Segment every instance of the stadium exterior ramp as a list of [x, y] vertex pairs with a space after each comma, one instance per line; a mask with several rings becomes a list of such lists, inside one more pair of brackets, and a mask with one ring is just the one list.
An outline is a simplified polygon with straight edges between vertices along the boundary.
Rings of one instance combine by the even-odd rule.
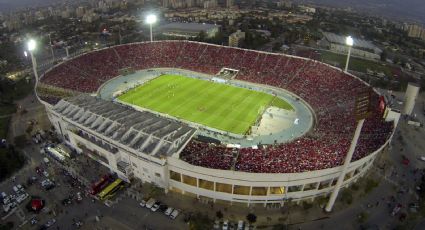
[[163, 118], [147, 112], [141, 112], [107, 101], [83, 94], [81, 95], [67, 99], [63, 99], [50, 109], [48, 109], [48, 115], [56, 129], [60, 132], [67, 142], [79, 152], [85, 152], [116, 173], [123, 179], [128, 181], [131, 177], [135, 176], [145, 181], [161, 184], [166, 180], [166, 157], [181, 151], [196, 131], [187, 125]]

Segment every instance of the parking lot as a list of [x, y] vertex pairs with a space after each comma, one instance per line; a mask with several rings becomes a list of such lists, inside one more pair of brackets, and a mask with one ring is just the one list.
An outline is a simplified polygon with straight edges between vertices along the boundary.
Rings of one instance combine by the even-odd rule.
[[[109, 169], [88, 157], [84, 155], [76, 155], [71, 159], [67, 159], [65, 163], [61, 163], [47, 154], [39, 153], [41, 149], [50, 141], [46, 139], [37, 144], [33, 143], [24, 149], [31, 155], [31, 162], [16, 175], [0, 184], [0, 193], [6, 197], [0, 200], [2, 205], [1, 221], [6, 223], [10, 221], [14, 223], [14, 227], [22, 229], [100, 229], [186, 229], [185, 224], [180, 220], [181, 216], [175, 214], [178, 220], [173, 220], [162, 212], [164, 205], [158, 206], [156, 212], [141, 206], [136, 200], [126, 196], [128, 187], [120, 191], [113, 197], [113, 201], [109, 203], [110, 208], [102, 201], [92, 198], [88, 192], [91, 184], [98, 181], [100, 177], [109, 173]], [[38, 210], [32, 210], [31, 206], [39, 201], [44, 205]], [[7, 209], [3, 211], [3, 205]]]

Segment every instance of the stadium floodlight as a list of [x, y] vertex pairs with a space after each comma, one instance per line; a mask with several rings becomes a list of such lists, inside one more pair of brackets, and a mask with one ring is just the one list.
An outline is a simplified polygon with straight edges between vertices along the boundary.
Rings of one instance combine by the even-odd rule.
[[351, 49], [354, 43], [354, 41], [352, 37], [351, 36], [347, 36], [346, 39], [346, 44], [348, 47], [348, 51], [346, 63], [344, 71], [346, 72], [348, 71], [348, 67], [351, 53]]
[[38, 77], [37, 68], [36, 59], [34, 55], [34, 52], [36, 48], [36, 41], [34, 39], [30, 39], [27, 44], [27, 47], [30, 53], [30, 57], [31, 56], [33, 70], [36, 82], [38, 82]]
[[30, 39], [27, 44], [27, 47], [30, 52], [34, 51], [36, 47], [36, 41], [34, 39]]
[[157, 16], [153, 14], [151, 14], [147, 16], [146, 19], [146, 24], [147, 22], [150, 26], [150, 39], [151, 43], [153, 41], [152, 26], [157, 20]]
[[349, 46], [353, 46], [354, 42], [352, 37], [351, 36], [347, 36], [346, 39], [346, 45]]

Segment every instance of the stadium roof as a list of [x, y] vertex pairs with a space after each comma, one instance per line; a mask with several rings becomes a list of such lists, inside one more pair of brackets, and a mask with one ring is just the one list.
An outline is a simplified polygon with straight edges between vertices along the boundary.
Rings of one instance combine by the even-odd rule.
[[148, 112], [137, 111], [131, 108], [84, 94], [68, 99], [63, 99], [54, 106], [53, 110], [68, 119], [96, 133], [100, 134], [141, 153], [160, 158], [162, 156], [170, 156], [181, 149], [191, 138], [196, 130], [185, 124], [158, 116]]
[[[336, 43], [345, 45], [346, 43], [346, 37], [332, 33], [327, 32], [323, 32], [323, 34], [328, 41], [332, 43]], [[371, 43], [371, 42], [361, 39], [353, 38], [354, 41], [353, 46], [356, 47], [366, 49], [377, 50], [381, 50], [376, 46]]]

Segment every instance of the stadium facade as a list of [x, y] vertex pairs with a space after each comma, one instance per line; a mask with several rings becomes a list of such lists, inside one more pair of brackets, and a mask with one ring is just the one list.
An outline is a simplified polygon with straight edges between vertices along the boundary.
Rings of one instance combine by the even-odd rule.
[[[212, 201], [268, 205], [283, 205], [288, 201], [312, 200], [317, 197], [326, 196], [332, 191], [341, 171], [341, 164], [346, 152], [346, 145], [354, 131], [353, 118], [342, 112], [351, 113], [345, 106], [351, 105], [354, 100], [353, 93], [344, 93], [344, 85], [350, 88], [369, 88], [367, 84], [355, 77], [330, 66], [309, 59], [185, 41], [164, 41], [149, 43], [138, 43], [113, 47], [82, 55], [53, 67], [42, 76], [36, 92], [46, 108], [49, 119], [64, 141], [78, 152], [90, 156], [127, 181], [136, 178], [174, 192]], [[114, 79], [120, 78], [119, 69], [130, 67], [137, 71], [158, 68], [186, 69], [213, 77], [224, 67], [240, 70], [236, 78], [228, 81], [249, 81], [257, 84], [284, 88], [308, 103], [315, 116], [315, 124], [309, 133], [288, 143], [266, 145], [259, 148], [226, 149], [223, 145], [206, 144], [202, 154], [193, 151], [199, 129], [181, 121], [147, 111], [139, 111], [129, 106], [88, 94], [99, 94], [98, 89]], [[379, 108], [373, 108], [375, 116], [366, 121], [357, 151], [342, 185], [349, 186], [367, 173], [380, 153], [387, 150], [400, 114], [384, 107], [381, 100]], [[143, 55], [150, 56], [145, 59], [137, 59], [135, 51], [127, 46], [137, 47]], [[322, 82], [316, 79], [324, 70], [330, 77]], [[302, 93], [299, 89], [319, 93], [314, 95]], [[146, 63], [147, 58], [156, 58], [157, 62]], [[82, 65], [78, 70], [72, 67], [76, 62]], [[313, 79], [314, 88], [310, 89], [309, 79]], [[103, 70], [97, 66], [96, 61], [103, 67], [110, 66]], [[319, 95], [323, 96], [319, 102], [314, 98]], [[224, 55], [214, 60], [213, 55]], [[257, 75], [266, 76], [260, 81]], [[337, 141], [331, 142], [334, 138], [343, 138]], [[278, 72], [286, 75], [274, 76]], [[380, 96], [373, 90], [375, 98]], [[223, 161], [222, 165], [212, 161]], [[341, 121], [329, 116], [335, 115]], [[192, 155], [196, 155], [195, 160], [191, 160]], [[322, 104], [328, 107], [323, 111]], [[276, 79], [282, 82], [276, 85]], [[86, 62], [87, 58], [94, 61]], [[298, 79], [302, 80], [299, 86]]]

